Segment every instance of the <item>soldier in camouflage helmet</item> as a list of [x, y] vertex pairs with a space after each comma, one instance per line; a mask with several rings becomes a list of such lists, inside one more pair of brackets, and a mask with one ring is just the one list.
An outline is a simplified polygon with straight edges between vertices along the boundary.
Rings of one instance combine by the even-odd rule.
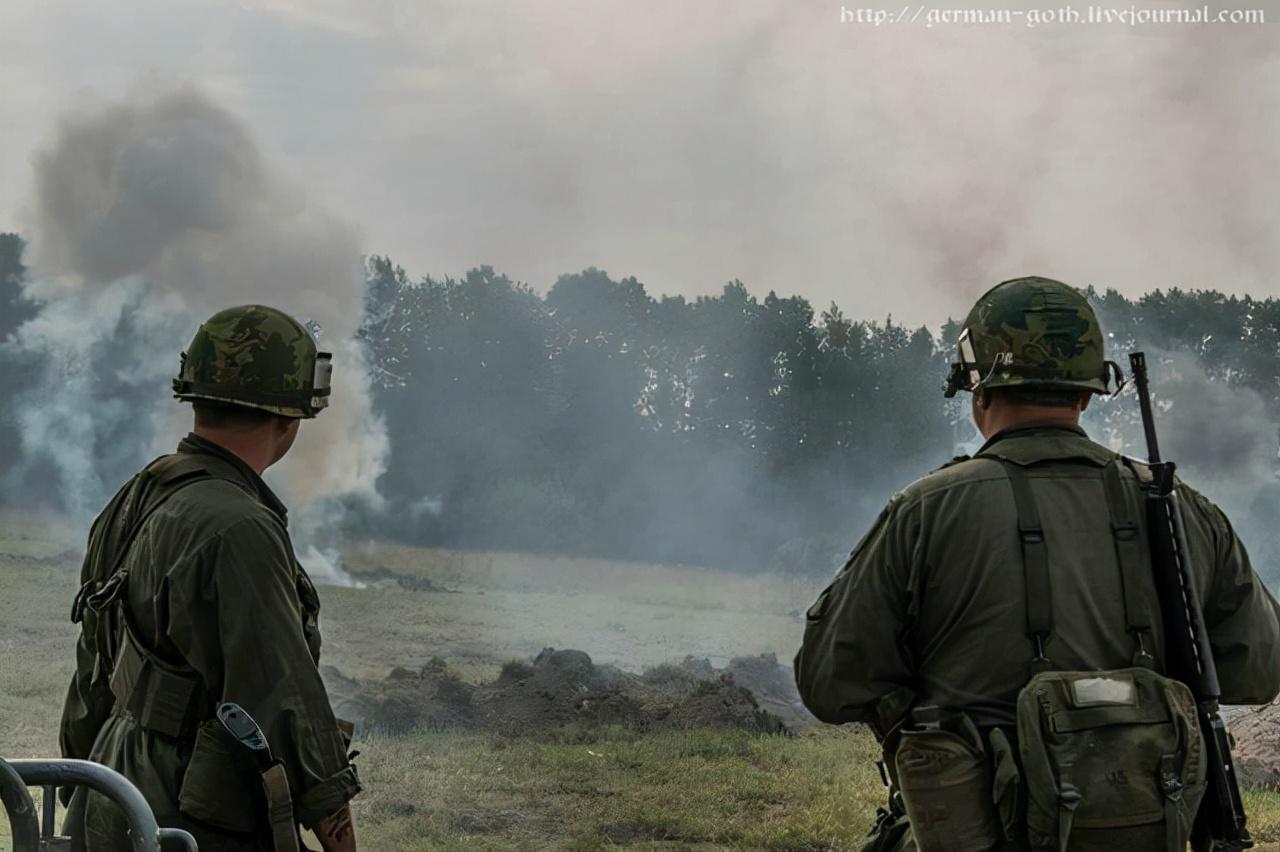
[[173, 383], [176, 398], [189, 401], [205, 400], [264, 411], [288, 418], [312, 418], [327, 405], [331, 370], [330, 353], [319, 352], [314, 338], [306, 328], [288, 315], [267, 307], [251, 305], [227, 310], [214, 315], [199, 328], [182, 358], [179, 374]]
[[[797, 682], [806, 706], [824, 722], [869, 724], [882, 744], [886, 771], [897, 790], [866, 844], [867, 849], [1102, 848], [1178, 848], [1180, 828], [1169, 814], [1130, 811], [1132, 825], [1089, 826], [1072, 820], [1072, 809], [1111, 784], [1154, 785], [1154, 780], [1117, 771], [1109, 778], [1072, 778], [1070, 798], [1064, 778], [1058, 835], [1033, 837], [1027, 821], [1027, 777], [1018, 745], [1018, 697], [1033, 671], [1089, 672], [1139, 666], [1164, 670], [1163, 629], [1149, 614], [1155, 598], [1144, 518], [1132, 512], [1148, 470], [1089, 439], [1077, 421], [1093, 395], [1111, 393], [1120, 370], [1105, 359], [1102, 331], [1085, 295], [1058, 281], [1031, 276], [1004, 282], [981, 297], [963, 324], [945, 394], [971, 391], [973, 420], [986, 441], [973, 458], [961, 457], [896, 494], [833, 581], [808, 611], [803, 643], [794, 663]], [[1184, 520], [1225, 703], [1266, 704], [1280, 691], [1280, 615], [1225, 515], [1206, 498], [1183, 486]], [[1034, 549], [1047, 584], [1032, 579], [1028, 548]], [[1026, 505], [1038, 507], [1037, 523], [1025, 524]], [[915, 797], [916, 826], [907, 820]]]
[[966, 319], [957, 343], [958, 359], [953, 365], [946, 392], [948, 399], [961, 389], [970, 391], [1021, 386], [1069, 391], [1078, 390], [1099, 394], [1109, 393], [1111, 376], [1120, 379], [1119, 367], [1105, 359], [1102, 333], [1094, 311], [1082, 293], [1062, 283], [1038, 276], [1010, 280], [994, 287], [978, 300]]
[[[361, 787], [347, 754], [348, 733], [334, 717], [319, 672], [318, 594], [294, 553], [286, 525], [286, 509], [260, 476], [292, 447], [301, 420], [316, 416], [329, 402], [330, 361], [307, 328], [278, 310], [253, 304], [220, 312], [201, 325], [183, 356], [173, 387], [176, 398], [193, 403], [196, 425], [174, 453], [155, 460], [121, 488], [93, 525], [71, 618], [81, 624], [75, 671], [64, 707], [60, 738], [64, 757], [96, 760], [124, 774], [143, 792], [161, 825], [182, 828], [196, 836], [201, 850], [296, 850], [299, 824], [313, 830], [326, 852], [357, 849], [348, 803]], [[91, 852], [129, 848], [119, 813], [105, 798], [81, 789], [69, 800], [68, 829]], [[214, 715], [221, 702], [236, 702], [258, 723], [280, 766], [258, 779]]]

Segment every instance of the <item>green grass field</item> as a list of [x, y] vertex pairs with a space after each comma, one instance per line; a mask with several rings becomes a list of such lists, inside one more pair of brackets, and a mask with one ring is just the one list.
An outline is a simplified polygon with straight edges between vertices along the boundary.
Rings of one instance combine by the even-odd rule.
[[[354, 803], [364, 849], [386, 852], [435, 849], [856, 849], [884, 793], [872, 762], [876, 746], [863, 731], [819, 726], [797, 737], [762, 737], [734, 731], [667, 731], [642, 734], [622, 729], [566, 730], [536, 740], [447, 731], [361, 741], [358, 764], [366, 790]], [[351, 676], [382, 676], [392, 665], [418, 666], [439, 655], [470, 679], [491, 678], [504, 660], [531, 656], [545, 646], [585, 649], [597, 661], [637, 669], [694, 653], [722, 664], [731, 656], [772, 652], [787, 660], [799, 642], [803, 612], [819, 585], [772, 576], [744, 577], [704, 569], [361, 545], [344, 554], [353, 570], [386, 569], [430, 580], [451, 592], [407, 592], [398, 588], [322, 588], [325, 660]], [[56, 722], [71, 665], [75, 631], [66, 614], [77, 583], [81, 529], [60, 531], [53, 518], [6, 515], [0, 521], [0, 756], [25, 757], [57, 754]], [[1280, 848], [1280, 796], [1250, 792], [1251, 822], [1263, 848]], [[6, 850], [9, 837], [0, 829], [0, 850]]]

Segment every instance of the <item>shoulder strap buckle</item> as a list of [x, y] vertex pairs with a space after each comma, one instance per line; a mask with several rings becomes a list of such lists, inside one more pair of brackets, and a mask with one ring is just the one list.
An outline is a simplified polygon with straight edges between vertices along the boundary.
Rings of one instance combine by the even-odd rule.
[[1146, 648], [1145, 637], [1148, 635], [1146, 630], [1136, 629], [1131, 631], [1136, 646], [1131, 659], [1132, 666], [1145, 668], [1154, 671], [1156, 670], [1156, 665], [1154, 657]]
[[1035, 654], [1029, 664], [1029, 669], [1031, 677], [1043, 672], [1054, 670], [1056, 667], [1052, 660], [1045, 653], [1045, 642], [1048, 634], [1033, 634], [1032, 639]]
[[126, 590], [129, 573], [128, 569], [122, 569], [117, 571], [104, 581], [96, 584], [94, 588], [83, 598], [83, 605], [96, 613], [101, 613], [121, 599]]

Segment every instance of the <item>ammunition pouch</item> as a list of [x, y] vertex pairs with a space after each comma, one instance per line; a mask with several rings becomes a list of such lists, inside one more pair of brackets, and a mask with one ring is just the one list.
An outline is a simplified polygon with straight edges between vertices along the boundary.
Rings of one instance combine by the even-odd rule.
[[274, 757], [264, 733], [255, 720], [238, 703], [224, 702], [216, 711], [216, 722], [220, 735], [231, 745], [234, 763], [241, 771], [241, 777], [250, 774], [257, 776], [259, 783], [258, 810], [266, 815], [266, 827], [274, 852], [299, 852], [300, 842], [287, 772], [282, 762]]
[[993, 798], [993, 762], [987, 751], [982, 734], [967, 715], [931, 707], [914, 710], [912, 724], [904, 727], [893, 759], [896, 778], [918, 849], [942, 852], [984, 852], [998, 846], [1004, 838], [1004, 831]]
[[1017, 707], [1018, 737], [1027, 794], [1027, 834], [1033, 851], [1058, 852], [1068, 849], [1121, 848], [1183, 852], [1206, 785], [1205, 752], [1192, 693], [1185, 685], [1143, 667], [1101, 672], [1046, 672], [1035, 676], [1019, 695]]
[[223, 830], [240, 833], [252, 833], [261, 823], [261, 808], [253, 792], [238, 752], [239, 746], [227, 735], [220, 722], [212, 718], [201, 723], [197, 730], [194, 746], [179, 791], [179, 810], [185, 815]]
[[[191, 757], [183, 777], [179, 795], [179, 810], [185, 815], [223, 830], [244, 834], [261, 831], [270, 836], [271, 849], [275, 852], [297, 852], [301, 848], [287, 773], [282, 763], [276, 759], [259, 766], [246, 756], [244, 747], [228, 734], [219, 719], [209, 719], [199, 725]], [[257, 785], [251, 780], [252, 776], [258, 779]]]

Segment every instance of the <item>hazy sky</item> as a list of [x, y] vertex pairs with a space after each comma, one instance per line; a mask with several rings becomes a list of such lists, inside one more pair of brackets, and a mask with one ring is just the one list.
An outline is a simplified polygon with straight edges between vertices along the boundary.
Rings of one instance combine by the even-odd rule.
[[221, 0], [5, 0], [0, 5], [0, 229], [24, 229], [33, 154], [53, 137], [59, 117], [86, 104], [174, 84], [194, 84], [247, 122], [262, 149], [315, 200], [362, 229], [362, 250], [390, 255], [414, 274], [455, 274], [483, 262], [543, 290], [560, 274], [592, 265], [642, 279], [652, 292], [708, 293], [735, 276], [760, 295], [770, 289], [841, 303], [848, 314], [936, 322], [1000, 279], [1032, 272], [1133, 292], [1171, 284], [1280, 295], [1280, 156], [1280, 71], [1276, 22], [1259, 26], [869, 26], [841, 22], [841, 3], [824, 0], [349, 0], [240, 2]]

